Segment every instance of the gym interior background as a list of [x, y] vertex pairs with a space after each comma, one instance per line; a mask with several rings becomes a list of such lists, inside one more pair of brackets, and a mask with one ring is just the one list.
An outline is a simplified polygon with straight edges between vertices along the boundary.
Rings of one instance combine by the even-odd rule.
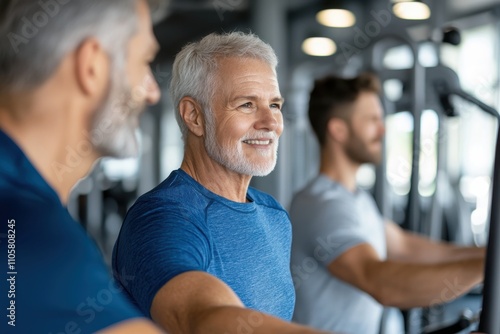
[[[460, 244], [484, 245], [486, 241], [491, 179], [497, 126], [495, 118], [482, 112], [476, 105], [445, 92], [459, 88], [495, 109], [499, 109], [500, 0], [440, 0], [404, 1], [418, 6], [406, 12], [398, 1], [373, 0], [326, 1], [320, 0], [161, 0], [154, 10], [155, 33], [162, 49], [151, 68], [163, 92], [161, 102], [143, 113], [139, 135], [142, 148], [140, 158], [123, 160], [104, 159], [99, 162], [89, 177], [81, 181], [74, 190], [68, 206], [72, 215], [83, 224], [99, 245], [109, 263], [112, 248], [126, 212], [136, 198], [162, 181], [173, 170], [179, 168], [183, 154], [183, 145], [168, 92], [172, 62], [176, 53], [188, 42], [197, 40], [211, 32], [252, 31], [274, 48], [280, 60], [278, 72], [281, 91], [286, 100], [284, 111], [285, 130], [281, 139], [277, 168], [268, 177], [252, 179], [252, 185], [273, 195], [287, 208], [294, 192], [305, 184], [317, 171], [318, 149], [307, 119], [308, 96], [314, 79], [329, 73], [350, 76], [367, 70], [376, 72], [382, 79], [387, 131], [384, 162], [380, 167], [364, 166], [358, 176], [360, 186], [370, 190], [384, 214], [403, 226], [438, 239], [450, 240]], [[352, 15], [337, 16], [330, 23], [326, 14], [338, 12], [319, 12], [329, 9], [347, 9]], [[436, 321], [443, 321], [448, 313], [442, 311]], [[433, 323], [430, 311], [425, 322]], [[327, 26], [343, 22], [344, 27]], [[473, 308], [481, 304], [472, 301]], [[404, 17], [418, 14], [422, 17]], [[450, 314], [460, 309], [460, 304]]]

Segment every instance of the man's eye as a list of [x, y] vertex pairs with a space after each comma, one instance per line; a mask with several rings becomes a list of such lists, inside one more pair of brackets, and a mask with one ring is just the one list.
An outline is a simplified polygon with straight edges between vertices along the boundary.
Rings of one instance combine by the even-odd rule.
[[249, 103], [246, 103], [242, 105], [241, 106], [241, 107], [246, 108], [251, 108], [252, 107], [252, 103], [251, 102], [247, 102]]
[[281, 110], [281, 105], [279, 104], [271, 104], [270, 108], [271, 106], [271, 108]]

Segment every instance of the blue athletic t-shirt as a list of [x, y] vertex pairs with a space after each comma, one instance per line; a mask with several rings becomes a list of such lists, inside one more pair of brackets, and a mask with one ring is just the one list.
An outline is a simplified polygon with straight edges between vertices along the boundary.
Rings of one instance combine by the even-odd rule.
[[81, 226], [73, 220], [61, 203], [57, 195], [36, 170], [16, 144], [5, 134], [0, 131], [0, 259], [2, 271], [0, 275], [0, 333], [54, 333], [92, 333], [124, 320], [140, 316], [140, 312], [122, 295], [120, 286], [114, 282], [95, 244], [90, 240]]
[[247, 307], [287, 320], [291, 320], [295, 299], [294, 290], [289, 267], [291, 240], [291, 227], [288, 215], [279, 203], [270, 196], [252, 188], [248, 189], [247, 198], [250, 203], [238, 203], [214, 194], [179, 169], [171, 173], [169, 177], [154, 189], [140, 197], [128, 212], [113, 251], [113, 267], [115, 272], [133, 274], [138, 278], [124, 286], [130, 297], [146, 315], [150, 316], [150, 310], [153, 299], [160, 288], [175, 276], [188, 271], [203, 271], [215, 276], [229, 285]]

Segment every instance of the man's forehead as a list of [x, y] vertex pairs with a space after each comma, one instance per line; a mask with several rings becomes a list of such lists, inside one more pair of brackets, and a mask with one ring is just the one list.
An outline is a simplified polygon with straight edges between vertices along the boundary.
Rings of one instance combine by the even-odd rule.
[[275, 99], [282, 98], [277, 80], [270, 78], [263, 78], [258, 75], [250, 75], [252, 76], [239, 77], [232, 81], [224, 81], [225, 84], [219, 85], [221, 89], [223, 89], [225, 93], [228, 93], [234, 98], [238, 96], [253, 97], [258, 98], [264, 95]]
[[155, 37], [153, 32], [152, 23], [148, 6], [146, 0], [142, 0], [137, 2], [137, 9], [139, 17], [138, 31], [137, 32], [136, 37], [144, 42], [146, 48], [140, 51], [147, 53], [155, 53], [159, 50], [159, 45]]

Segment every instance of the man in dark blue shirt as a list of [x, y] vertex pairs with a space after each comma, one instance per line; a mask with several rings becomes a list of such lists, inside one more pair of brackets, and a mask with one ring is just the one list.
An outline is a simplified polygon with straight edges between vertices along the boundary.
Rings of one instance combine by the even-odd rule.
[[[79, 179], [85, 176], [95, 161], [102, 156], [129, 156], [136, 153], [135, 131], [139, 115], [146, 104], [156, 103], [159, 98], [159, 90], [148, 67], [157, 52], [157, 43], [152, 33], [148, 5], [145, 0], [45, 0], [2, 0], [0, 7], [0, 265], [0, 333], [92, 333], [101, 330], [105, 333], [158, 333], [158, 329], [122, 296], [122, 288], [114, 283], [96, 247], [79, 224], [71, 218], [65, 207], [71, 189]], [[122, 277], [131, 282], [138, 279], [137, 273], [122, 273]]]

